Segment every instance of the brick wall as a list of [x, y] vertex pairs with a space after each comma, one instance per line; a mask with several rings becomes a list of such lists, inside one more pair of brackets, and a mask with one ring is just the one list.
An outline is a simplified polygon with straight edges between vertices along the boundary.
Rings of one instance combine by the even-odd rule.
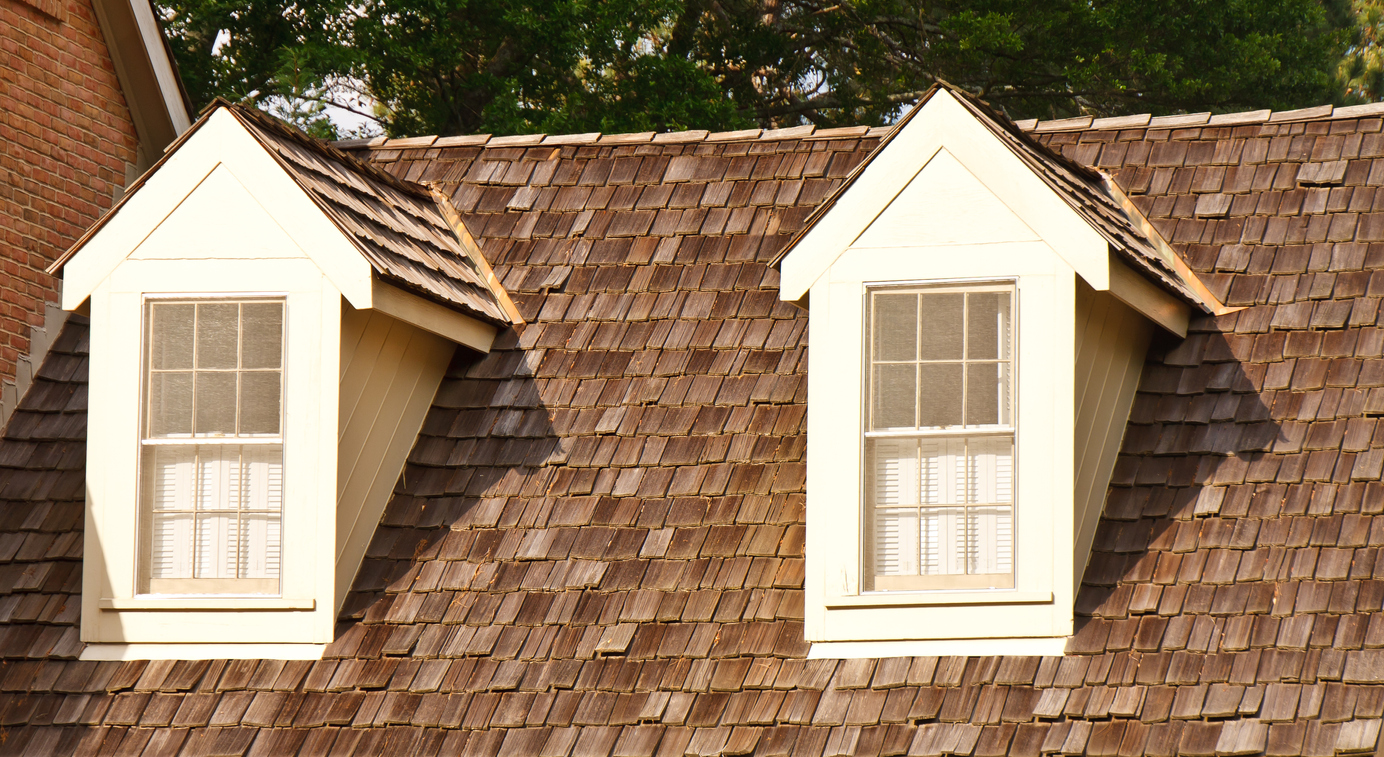
[[137, 161], [137, 136], [95, 14], [88, 0], [0, 0], [0, 381], [13, 382], [21, 356], [29, 355], [31, 327], [43, 326], [46, 302], [57, 302], [57, 280], [43, 270], [109, 208], [125, 180], [126, 166]]

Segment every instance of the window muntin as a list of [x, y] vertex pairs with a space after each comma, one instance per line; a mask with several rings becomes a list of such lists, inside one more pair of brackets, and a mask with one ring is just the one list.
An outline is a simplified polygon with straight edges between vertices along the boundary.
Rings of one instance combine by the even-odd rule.
[[868, 387], [865, 440], [866, 550], [863, 589], [871, 591], [1013, 588], [1014, 517], [1014, 288], [1010, 285], [869, 289], [866, 328]]
[[283, 468], [282, 410], [285, 302], [280, 299], [237, 300], [149, 300], [145, 307], [145, 397], [141, 439], [141, 592], [156, 594], [279, 594]]

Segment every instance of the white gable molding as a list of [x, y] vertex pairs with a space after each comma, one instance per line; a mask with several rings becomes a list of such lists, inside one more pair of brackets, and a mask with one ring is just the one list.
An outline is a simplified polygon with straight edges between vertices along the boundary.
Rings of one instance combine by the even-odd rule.
[[[357, 309], [378, 308], [392, 316], [481, 352], [488, 352], [498, 331], [495, 326], [416, 296], [378, 280], [370, 264], [353, 241], [231, 113], [223, 107], [201, 122], [90, 235], [77, 243], [51, 270], [63, 270], [63, 309], [78, 310], [98, 286], [126, 259], [146, 254], [140, 249], [168, 223], [176, 224], [187, 238], [187, 220], [177, 213], [188, 201], [198, 205], [199, 216], [217, 220], [249, 202], [265, 213], [290, 244], [319, 267], [330, 283]], [[247, 256], [226, 249], [226, 240], [209, 235], [206, 239], [189, 238], [180, 255], [163, 245], [150, 254], [166, 259], [175, 254], [188, 260]]]
[[[355, 308], [372, 307], [372, 272], [369, 264], [353, 244], [239, 122], [223, 108], [206, 119], [147, 180], [120, 205], [98, 232], [79, 246], [63, 266], [63, 308], [74, 311], [133, 252], [219, 167], [223, 167], [245, 188], [304, 255], [312, 260]], [[203, 258], [198, 249], [188, 249], [187, 259]]]
[[1108, 255], [1109, 243], [1057, 194], [984, 127], [945, 89], [937, 91], [870, 162], [854, 182], [782, 260], [781, 299], [801, 301], [813, 284], [925, 168], [929, 162], [943, 147], [1095, 289], [1109, 289]]

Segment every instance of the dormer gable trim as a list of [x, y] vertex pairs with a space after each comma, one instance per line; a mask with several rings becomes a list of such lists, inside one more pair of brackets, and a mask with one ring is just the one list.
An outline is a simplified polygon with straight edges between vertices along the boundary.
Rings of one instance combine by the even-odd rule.
[[[77, 311], [99, 285], [129, 256], [138, 254], [141, 245], [213, 176], [224, 177], [242, 186], [304, 256], [312, 260], [355, 309], [376, 309], [480, 352], [488, 352], [501, 326], [522, 322], [512, 302], [487, 265], [474, 263], [481, 253], [462, 226], [460, 216], [448, 206], [438, 206], [436, 213], [446, 220], [445, 232], [456, 235], [452, 241], [469, 259], [450, 262], [459, 271], [470, 265], [486, 286], [482, 312], [440, 300], [407, 281], [381, 275], [382, 264], [348, 230], [346, 222], [309, 191], [282, 160], [255, 132], [257, 115], [224, 104], [212, 108], [136, 183], [121, 201], [48, 270], [64, 277], [63, 308]], [[388, 190], [430, 205], [439, 201], [428, 189], [376, 174], [378, 169], [361, 167]], [[188, 258], [218, 257], [189, 250]], [[214, 248], [218, 240], [206, 240]]]
[[[849, 247], [862, 246], [862, 237], [941, 152], [955, 159], [1096, 290], [1110, 292], [1170, 332], [1185, 336], [1186, 321], [1192, 311], [1218, 314], [1229, 311], [1192, 272], [1111, 179], [1098, 171], [1072, 164], [1035, 143], [960, 90], [939, 84], [902, 120], [887, 140], [815, 211], [803, 229], [772, 262], [781, 269], [781, 298], [805, 305], [809, 288]], [[1134, 285], [1127, 273], [1133, 274], [1151, 286]], [[1112, 274], [1115, 263], [1127, 270]]]

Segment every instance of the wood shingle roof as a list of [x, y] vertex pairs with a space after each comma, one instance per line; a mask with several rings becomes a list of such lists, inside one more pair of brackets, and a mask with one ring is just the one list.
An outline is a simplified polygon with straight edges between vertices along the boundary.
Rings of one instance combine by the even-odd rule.
[[877, 135], [563, 143], [378, 145], [357, 152], [396, 177], [431, 183], [448, 194], [526, 320], [484, 357], [455, 358], [342, 613], [337, 638], [322, 661], [76, 662], [85, 395], [85, 321], [70, 321], [0, 445], [0, 754], [238, 754], [837, 755], [1325, 755], [1375, 752], [1384, 706], [1384, 330], [1384, 135], [1379, 117], [1329, 118], [1296, 121], [1033, 131], [1035, 138], [1076, 162], [1105, 169], [1219, 299], [1244, 311], [1194, 320], [1189, 338], [1154, 345], [1077, 604], [1078, 629], [1064, 656], [807, 660], [802, 625], [806, 315], [779, 301], [771, 258], [879, 141]]

